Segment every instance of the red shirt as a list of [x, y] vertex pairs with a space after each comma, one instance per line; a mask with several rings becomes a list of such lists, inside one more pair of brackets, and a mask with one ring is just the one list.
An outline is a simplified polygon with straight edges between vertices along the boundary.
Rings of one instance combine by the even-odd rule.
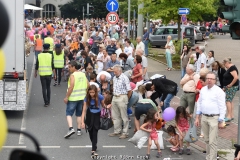
[[[140, 63], [138, 63], [133, 69], [133, 74], [132, 75], [134, 76], [140, 73], [140, 70], [142, 70], [142, 67]], [[139, 76], [132, 79], [132, 82], [136, 83], [142, 80], [143, 80], [142, 75]]]
[[[201, 90], [202, 86], [203, 87], [200, 81], [200, 79], [197, 84], [196, 89]], [[201, 93], [197, 93], [196, 96], [195, 102], [197, 102], [199, 97], [199, 94]]]

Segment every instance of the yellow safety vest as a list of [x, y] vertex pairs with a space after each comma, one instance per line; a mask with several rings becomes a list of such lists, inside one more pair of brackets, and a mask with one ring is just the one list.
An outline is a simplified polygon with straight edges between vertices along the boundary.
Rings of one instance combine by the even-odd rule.
[[[74, 77], [74, 87], [72, 92], [69, 98], [67, 99], [70, 101], [77, 101], [82, 100], [84, 99], [86, 95], [87, 83], [87, 79], [84, 73], [80, 72], [75, 72], [72, 74]], [[70, 86], [70, 79], [69, 77], [68, 84], [68, 89]]]
[[47, 38], [44, 38], [44, 44], [48, 43], [49, 45], [50, 43], [50, 47], [49, 51], [53, 51], [54, 43], [54, 42], [53, 38], [49, 37], [45, 37]]
[[39, 70], [39, 75], [42, 76], [47, 76], [52, 75], [52, 54], [48, 53], [41, 53], [39, 54], [38, 55], [39, 67], [38, 72]]
[[55, 51], [53, 51], [54, 59], [54, 68], [63, 68], [64, 66], [64, 54], [63, 49], [60, 55], [57, 55]]
[[40, 36], [39, 37], [39, 39], [41, 39], [41, 35], [39, 34], [35, 34], [34, 37], [34, 41], [36, 41], [36, 35]]

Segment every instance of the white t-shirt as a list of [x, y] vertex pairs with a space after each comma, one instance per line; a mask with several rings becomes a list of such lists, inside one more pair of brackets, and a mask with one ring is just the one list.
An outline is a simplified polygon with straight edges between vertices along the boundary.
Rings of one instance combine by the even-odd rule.
[[122, 50], [123, 49], [119, 48], [114, 52], [117, 54], [117, 58], [119, 58], [119, 56], [122, 52]]
[[100, 71], [102, 72], [98, 73], [97, 77], [97, 81], [100, 83], [101, 83], [100, 81], [100, 77], [103, 73], [106, 77], [106, 81], [108, 81], [108, 83], [111, 79], [111, 74], [105, 71]]
[[136, 50], [140, 49], [144, 52], [145, 47], [143, 42], [141, 40], [141, 42], [137, 44], [136, 49]]
[[102, 52], [99, 52], [98, 56], [97, 54], [97, 60], [101, 60], [102, 61], [97, 61], [97, 64], [99, 68], [103, 68], [103, 56], [104, 56]]
[[132, 56], [133, 49], [130, 45], [129, 47], [125, 47], [124, 49], [124, 53], [128, 55], [128, 57], [134, 58]]
[[201, 69], [201, 64], [204, 64], [204, 68], [206, 68], [206, 61], [207, 59], [205, 54], [203, 53], [201, 54], [200, 54], [198, 59], [197, 62], [197, 68], [196, 72], [199, 73]]

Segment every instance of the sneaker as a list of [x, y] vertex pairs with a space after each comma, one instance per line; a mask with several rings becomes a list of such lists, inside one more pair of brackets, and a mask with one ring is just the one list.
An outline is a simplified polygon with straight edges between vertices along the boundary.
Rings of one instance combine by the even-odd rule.
[[119, 136], [122, 134], [118, 133], [111, 133], [107, 135], [111, 137]]
[[72, 135], [75, 134], [75, 130], [73, 129], [69, 130], [68, 132], [64, 137], [64, 138], [68, 138]]
[[98, 154], [96, 152], [92, 152], [91, 155], [91, 159], [98, 159]]
[[128, 135], [124, 134], [123, 134], [118, 138], [120, 139], [124, 139], [128, 138]]
[[129, 127], [127, 128], [131, 129], [131, 122], [129, 122]]
[[186, 149], [186, 154], [189, 155], [191, 155], [191, 152], [189, 148]]
[[150, 159], [150, 154], [146, 154], [145, 159]]
[[50, 105], [46, 103], [45, 102], [44, 107], [48, 107]]
[[57, 84], [58, 83], [54, 83], [53, 86], [56, 86]]
[[158, 158], [162, 157], [162, 152], [158, 152], [156, 156]]
[[77, 133], [78, 136], [81, 136], [82, 134], [80, 130], [78, 130]]
[[183, 154], [183, 150], [182, 147], [179, 151], [179, 155], [182, 155]]

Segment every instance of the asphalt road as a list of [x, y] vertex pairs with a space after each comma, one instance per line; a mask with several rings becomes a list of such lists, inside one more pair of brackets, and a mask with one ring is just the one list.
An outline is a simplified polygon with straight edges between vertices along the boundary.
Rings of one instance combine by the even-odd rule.
[[[41, 86], [39, 77], [31, 79], [31, 75], [34, 57], [32, 53], [28, 60], [28, 75], [30, 82], [30, 96], [29, 105], [26, 111], [20, 112], [9, 111], [5, 112], [7, 116], [9, 128], [20, 129], [25, 130], [35, 136], [40, 143], [43, 154], [47, 156], [49, 160], [53, 159], [60, 160], [77, 160], [81, 159], [85, 160], [90, 159], [91, 143], [88, 134], [84, 130], [82, 136], [74, 135], [68, 139], [64, 139], [64, 135], [67, 133], [68, 129], [65, 113], [65, 105], [63, 102], [67, 87], [67, 82], [62, 82], [60, 87], [55, 87], [51, 86], [52, 91], [51, 96], [51, 104], [48, 108], [42, 106], [44, 105], [41, 90]], [[107, 131], [100, 130], [98, 140], [98, 152], [102, 159], [112, 159], [101, 156], [115, 156], [119, 159], [123, 159], [121, 155], [128, 159], [143, 159], [137, 156], [146, 156], [146, 148], [138, 149], [132, 144], [126, 141], [128, 139], [120, 140], [117, 138], [108, 137], [108, 133], [114, 132], [112, 128]], [[7, 141], [0, 153], [0, 160], [7, 160], [11, 152], [15, 148], [21, 148], [29, 150], [35, 150], [33, 144], [27, 137], [17, 134], [8, 134]], [[163, 157], [160, 159], [166, 158], [190, 160], [198, 160], [205, 159], [204, 154], [199, 151], [192, 148], [192, 155], [184, 155], [180, 156], [172, 152], [169, 148], [168, 144], [165, 143], [165, 148], [163, 151]], [[165, 74], [170, 74], [169, 76], [175, 77], [180, 77], [180, 73], [176, 71], [170, 73], [165, 70], [165, 66], [149, 59], [149, 74], [150, 76], [156, 73]], [[156, 151], [151, 151], [151, 159], [155, 159]], [[133, 137], [133, 129], [129, 129], [129, 137]], [[74, 117], [73, 125], [76, 130], [76, 122]], [[168, 137], [165, 133], [163, 137]], [[179, 76], [175, 75], [179, 73]], [[178, 81], [178, 78], [175, 80]], [[126, 157], [131, 156], [133, 157]]]

